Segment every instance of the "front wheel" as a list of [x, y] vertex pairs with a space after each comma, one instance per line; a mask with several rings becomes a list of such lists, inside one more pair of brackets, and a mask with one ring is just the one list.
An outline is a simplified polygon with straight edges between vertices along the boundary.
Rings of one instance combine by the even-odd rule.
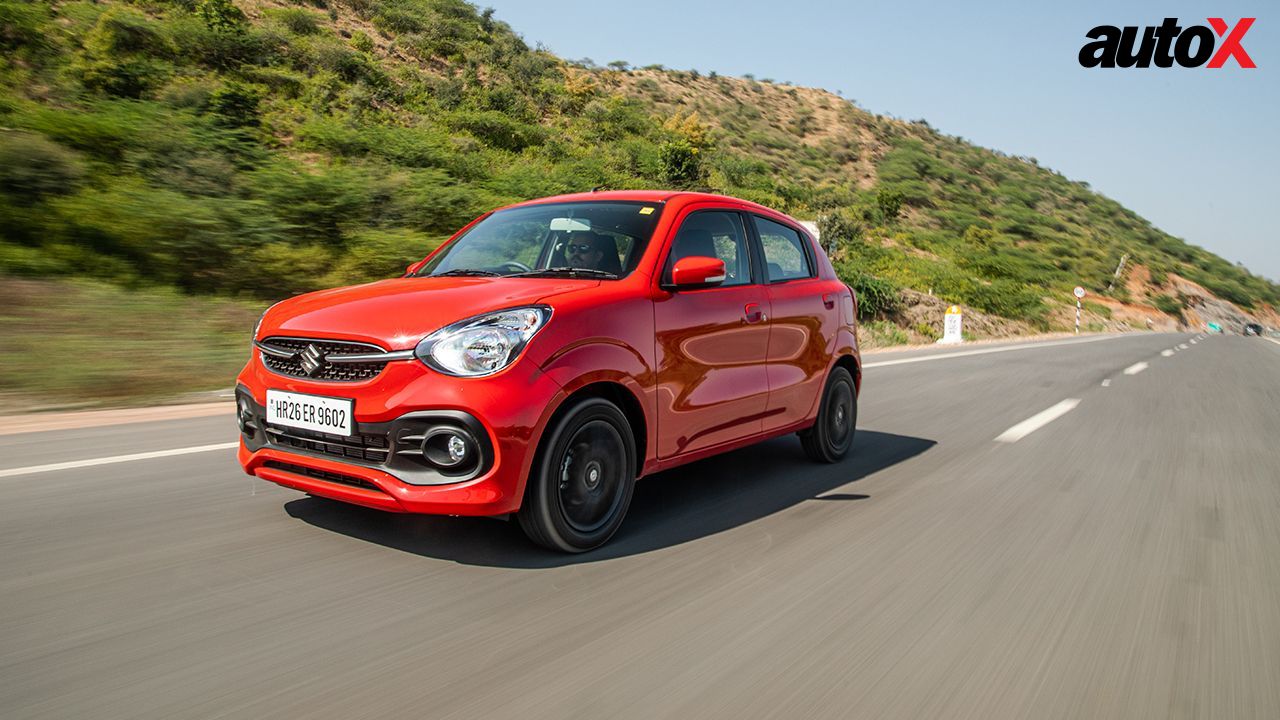
[[587, 551], [603, 545], [620, 527], [630, 503], [635, 483], [635, 441], [629, 423], [618, 408], [607, 400], [593, 398], [580, 401], [561, 417], [545, 440], [531, 474], [517, 519], [523, 531], [533, 542], [553, 550], [574, 553]]
[[846, 455], [854, 439], [857, 414], [857, 394], [853, 380], [848, 370], [842, 367], [836, 367], [831, 372], [822, 396], [818, 415], [814, 426], [798, 433], [807, 456], [816, 462], [836, 463]]

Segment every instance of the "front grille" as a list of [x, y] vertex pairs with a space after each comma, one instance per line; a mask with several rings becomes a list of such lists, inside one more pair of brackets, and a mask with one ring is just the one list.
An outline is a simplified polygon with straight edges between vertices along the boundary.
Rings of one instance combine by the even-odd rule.
[[273, 460], [269, 460], [264, 463], [265, 467], [281, 470], [308, 477], [378, 492], [382, 492], [381, 488], [361, 478]]
[[296, 428], [285, 428], [268, 424], [265, 431], [272, 445], [286, 449], [305, 450], [334, 457], [359, 460], [376, 463], [385, 463], [389, 451], [387, 436], [379, 434], [361, 433], [351, 437], [330, 434]]
[[271, 348], [292, 353], [292, 357], [278, 357], [265, 352], [259, 352], [265, 366], [274, 372], [287, 376], [326, 381], [343, 382], [356, 382], [374, 378], [386, 367], [386, 361], [350, 363], [326, 363], [313, 374], [309, 374], [302, 365], [300, 354], [309, 345], [314, 345], [324, 356], [333, 355], [378, 353], [386, 352], [383, 348], [364, 343], [345, 341], [274, 337], [265, 339], [260, 343]]

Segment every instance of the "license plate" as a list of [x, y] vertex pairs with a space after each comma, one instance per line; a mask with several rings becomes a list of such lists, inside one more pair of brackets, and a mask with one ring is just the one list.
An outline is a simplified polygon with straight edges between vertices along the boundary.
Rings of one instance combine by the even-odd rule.
[[353, 435], [353, 400], [286, 392], [268, 389], [266, 400], [266, 419], [268, 423], [332, 434], [348, 436]]

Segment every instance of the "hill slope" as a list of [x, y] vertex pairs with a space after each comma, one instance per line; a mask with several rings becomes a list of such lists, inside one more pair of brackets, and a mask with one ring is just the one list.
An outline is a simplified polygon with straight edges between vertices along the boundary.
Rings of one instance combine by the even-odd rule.
[[[866, 312], [894, 318], [903, 286], [1039, 327], [1060, 325], [1063, 297], [1077, 283], [1118, 303], [1148, 304], [1175, 316], [1190, 301], [1178, 293], [1179, 277], [1243, 308], [1266, 312], [1280, 301], [1280, 287], [1156, 229], [1128, 209], [1025, 158], [1009, 157], [936, 132], [925, 123], [878, 117], [824, 91], [688, 72], [586, 68], [529, 47], [506, 24], [460, 0], [318, 0], [296, 4], [264, 0], [165, 0], [29, 3], [0, 0], [0, 271], [8, 275], [92, 277], [128, 286], [163, 285], [191, 293], [277, 298], [290, 293], [395, 274], [477, 213], [506, 202], [597, 186], [705, 188], [747, 197], [819, 222], [842, 272], [861, 292]], [[1150, 282], [1107, 285], [1125, 253]], [[1112, 315], [1106, 305], [1094, 305], [1095, 320]]]

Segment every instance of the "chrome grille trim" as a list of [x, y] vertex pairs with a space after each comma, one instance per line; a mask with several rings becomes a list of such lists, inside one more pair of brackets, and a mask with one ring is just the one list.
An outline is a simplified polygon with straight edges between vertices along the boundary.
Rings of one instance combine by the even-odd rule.
[[413, 350], [389, 351], [370, 343], [346, 340], [274, 336], [252, 343], [259, 351], [263, 365], [275, 374], [322, 382], [362, 382], [378, 377], [388, 362], [414, 359]]
[[[340, 363], [386, 362], [413, 359], [414, 355], [414, 350], [404, 350], [400, 351], [384, 351], [373, 353], [344, 354], [328, 355], [324, 358], [330, 363]], [[263, 352], [273, 356], [285, 359], [292, 359], [297, 353], [272, 347], [265, 342], [255, 340], [254, 345]], [[328, 344], [341, 344], [364, 345], [364, 343], [358, 343], [343, 341], [314, 340], [299, 338], [270, 338], [269, 340], [283, 339], [300, 342], [304, 341]]]

